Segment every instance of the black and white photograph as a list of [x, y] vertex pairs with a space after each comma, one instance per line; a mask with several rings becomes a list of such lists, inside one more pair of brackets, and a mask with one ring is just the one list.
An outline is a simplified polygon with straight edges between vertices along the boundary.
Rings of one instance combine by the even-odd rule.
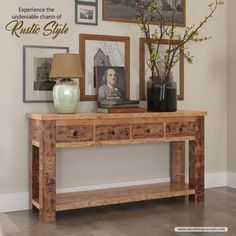
[[49, 75], [51, 68], [52, 58], [40, 58], [36, 57], [38, 58], [34, 58], [34, 69], [36, 72], [36, 77], [34, 81], [34, 91], [52, 91], [54, 84], [55, 86], [55, 81], [50, 79], [49, 76]]
[[[125, 73], [126, 85], [127, 91], [129, 88], [129, 37], [110, 36], [96, 35], [80, 35], [80, 49], [82, 61], [82, 66], [84, 67], [85, 79], [83, 83], [82, 81], [81, 88], [81, 99], [87, 99], [96, 100], [96, 82], [94, 70], [94, 67], [101, 66], [124, 67]], [[129, 94], [128, 90], [126, 94]]]
[[78, 24], [84, 24], [93, 25], [97, 25], [97, 17], [98, 19], [97, 12], [97, 2], [95, 1], [78, 1], [76, 0], [75, 3], [75, 23]]
[[58, 53], [68, 53], [70, 48], [66, 47], [43, 46], [25, 45], [23, 48], [23, 102], [52, 102], [53, 100], [52, 96], [52, 92], [55, 81], [49, 78], [49, 73], [50, 73], [53, 54]]
[[[103, 0], [103, 20], [111, 21], [128, 22], [135, 22], [136, 20], [136, 13], [137, 15], [135, 0]], [[171, 21], [172, 16], [173, 12], [173, 5], [174, 7], [177, 3], [177, 12], [175, 13], [174, 20], [175, 24], [179, 26], [185, 26], [185, 1], [187, 0], [159, 0], [158, 3], [158, 8], [160, 12], [164, 17], [166, 24]], [[154, 23], [155, 25], [160, 19], [160, 17], [157, 13], [150, 21]], [[145, 3], [148, 4], [152, 1], [146, 0]]]
[[96, 66], [98, 67], [95, 67], [96, 77], [96, 85], [97, 83], [96, 92], [98, 104], [100, 104], [101, 101], [106, 100], [119, 100], [124, 99], [126, 98], [125, 89], [125, 80], [124, 67], [101, 66], [100, 66]]

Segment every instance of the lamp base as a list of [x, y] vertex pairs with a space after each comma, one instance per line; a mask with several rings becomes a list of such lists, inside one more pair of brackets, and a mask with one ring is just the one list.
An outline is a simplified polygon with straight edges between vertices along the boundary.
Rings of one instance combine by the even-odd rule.
[[57, 113], [67, 114], [71, 114], [76, 113], [76, 112], [80, 97], [80, 90], [79, 86], [75, 81], [69, 80], [60, 80], [62, 81], [57, 81], [53, 88], [53, 97], [55, 109]]

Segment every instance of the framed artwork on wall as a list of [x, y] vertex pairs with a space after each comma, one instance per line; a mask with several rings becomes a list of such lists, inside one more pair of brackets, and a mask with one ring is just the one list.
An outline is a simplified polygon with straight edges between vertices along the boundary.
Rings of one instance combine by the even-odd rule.
[[77, 24], [96, 25], [98, 24], [98, 11], [97, 0], [75, 0], [75, 23]]
[[[146, 62], [150, 57], [146, 41], [146, 38], [140, 38], [140, 46], [139, 44], [140, 50], [139, 48], [140, 57], [139, 55], [140, 61], [140, 100], [146, 100], [146, 85], [148, 80], [151, 75], [151, 72]], [[173, 67], [172, 72], [175, 83], [176, 81], [177, 87], [177, 94], [178, 100], [184, 100], [184, 50], [183, 46], [180, 46], [179, 53], [179, 57], [180, 59], [178, 63]], [[164, 40], [160, 40], [162, 46], [163, 47], [159, 49], [160, 58], [161, 56], [161, 52], [165, 53], [165, 49], [166, 51], [170, 42], [170, 40], [166, 40], [162, 39]], [[181, 44], [181, 40], [173, 40], [172, 39], [171, 44], [175, 45], [179, 45]], [[155, 40], [153, 43], [155, 44]]]
[[[136, 22], [136, 7], [135, 0], [103, 0], [103, 20], [106, 21], [131, 22], [134, 23]], [[168, 22], [171, 22], [171, 18], [173, 13], [173, 7], [175, 3], [175, 1], [177, 1], [177, 11], [175, 14], [174, 21], [176, 26], [182, 26], [182, 27], [186, 25], [186, 0], [164, 0], [160, 0], [158, 4], [159, 4], [159, 8], [161, 13], [164, 17], [164, 20], [168, 26]], [[154, 24], [158, 24], [160, 17], [157, 14], [154, 19], [149, 20]], [[147, 1], [145, 2], [149, 2], [151, 1]]]
[[81, 101], [96, 101], [96, 88], [95, 67], [100, 66], [111, 66], [124, 67], [125, 83], [125, 87], [127, 99], [129, 99], [130, 79], [130, 38], [122, 36], [96, 35], [88, 34], [80, 34], [79, 50], [81, 57], [81, 61], [85, 76], [80, 85], [81, 91]]
[[66, 47], [42, 46], [28, 45], [24, 45], [23, 48], [23, 102], [52, 102], [53, 100], [52, 95], [52, 91], [55, 81], [50, 79], [49, 76], [53, 54], [58, 53], [68, 53], [70, 48]]

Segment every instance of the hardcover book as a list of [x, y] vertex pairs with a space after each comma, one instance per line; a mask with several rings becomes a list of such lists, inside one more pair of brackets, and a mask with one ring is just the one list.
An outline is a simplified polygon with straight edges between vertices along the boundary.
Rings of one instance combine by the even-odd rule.
[[141, 113], [145, 112], [145, 109], [141, 107], [128, 107], [124, 108], [97, 108], [97, 112], [102, 113]]

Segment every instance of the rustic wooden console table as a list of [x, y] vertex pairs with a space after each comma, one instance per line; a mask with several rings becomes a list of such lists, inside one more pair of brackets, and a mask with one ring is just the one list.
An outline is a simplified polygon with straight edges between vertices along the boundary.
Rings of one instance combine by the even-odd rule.
[[[39, 216], [41, 221], [46, 222], [56, 222], [56, 211], [59, 211], [104, 205], [137, 201], [145, 200], [189, 195], [197, 201], [203, 200], [204, 196], [204, 118], [206, 112], [179, 111], [172, 113], [133, 113], [129, 114], [125, 113], [117, 114], [81, 113], [64, 115], [60, 114], [26, 114], [29, 120], [30, 164], [30, 207], [34, 210], [39, 209]], [[160, 142], [170, 142], [170, 183], [153, 184], [100, 190], [96, 190], [71, 193], [56, 194], [56, 148], [64, 148], [103, 145], [148, 143], [157, 143]], [[184, 166], [185, 146], [185, 141], [189, 141], [189, 185], [185, 184], [185, 170]]]

